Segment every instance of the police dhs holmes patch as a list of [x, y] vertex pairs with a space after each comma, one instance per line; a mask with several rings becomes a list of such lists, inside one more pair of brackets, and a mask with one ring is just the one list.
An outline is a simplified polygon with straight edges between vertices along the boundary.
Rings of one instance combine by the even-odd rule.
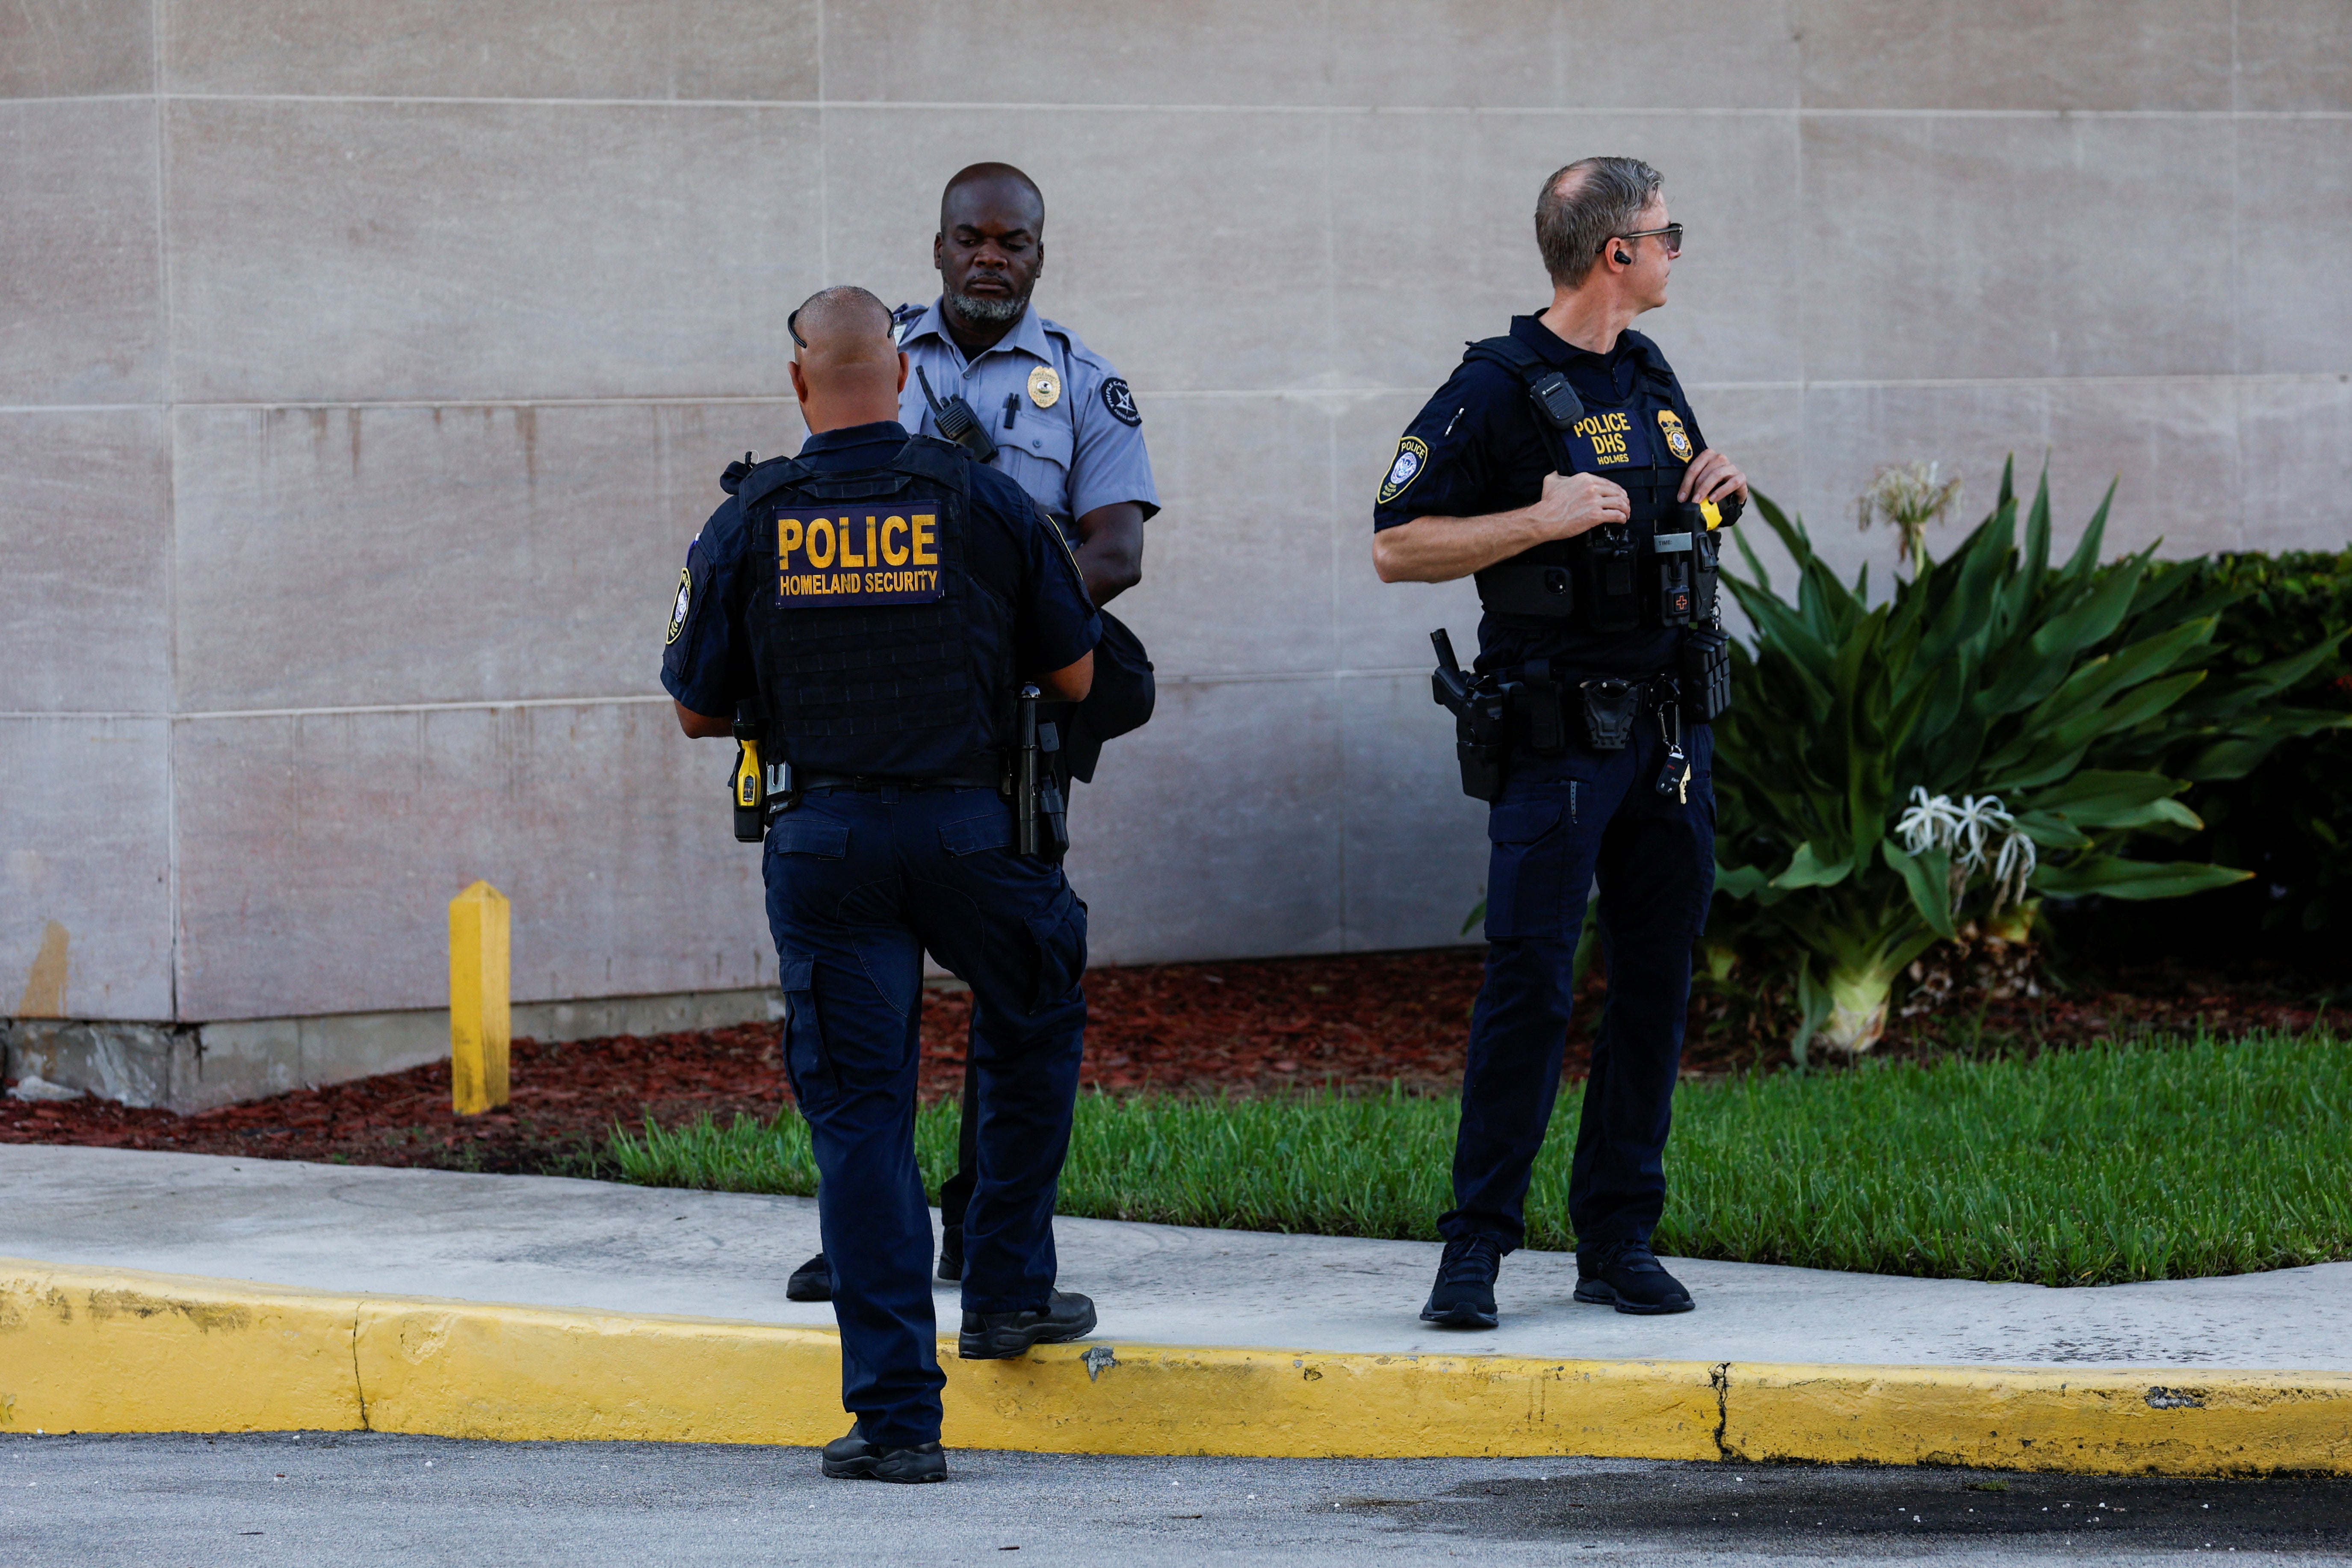
[[1429, 448], [1418, 437], [1407, 436], [1401, 439], [1397, 452], [1381, 487], [1378, 499], [1380, 504], [1387, 504], [1403, 493], [1424, 468], [1429, 458]]
[[673, 611], [665, 640], [666, 647], [676, 643], [685, 628], [691, 605], [692, 583], [690, 568], [682, 570], [680, 579], [674, 600]]

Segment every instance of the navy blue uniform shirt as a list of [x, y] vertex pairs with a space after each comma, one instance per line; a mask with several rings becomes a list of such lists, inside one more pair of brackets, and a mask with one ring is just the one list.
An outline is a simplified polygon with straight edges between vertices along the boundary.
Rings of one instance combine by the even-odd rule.
[[[1374, 511], [1375, 531], [1425, 516], [1475, 518], [1523, 507], [1540, 499], [1544, 476], [1556, 470], [1554, 448], [1538, 424], [1526, 386], [1505, 367], [1482, 360], [1461, 363], [1407, 428]], [[1478, 668], [1492, 669], [1547, 658], [1579, 671], [1649, 675], [1672, 668], [1678, 655], [1679, 630], [1657, 627], [1610, 634], [1579, 631], [1570, 622], [1486, 615], [1480, 621]], [[1643, 335], [1626, 330], [1605, 355], [1561, 341], [1535, 315], [1513, 317], [1509, 334], [1564, 373], [1591, 416], [1641, 408], [1642, 355], [1655, 351]], [[1586, 431], [1571, 436], [1580, 461], [1606, 477], [1611, 468], [1673, 463], [1648, 420], [1636, 416], [1620, 422], [1597, 419], [1595, 426], [1622, 424], [1623, 429]], [[1694, 431], [1697, 427], [1677, 386], [1675, 405]]]
[[[976, 584], [1013, 606], [1015, 647], [1003, 652], [1013, 668], [1003, 672], [1007, 683], [1075, 664], [1099, 641], [1100, 625], [1066, 542], [1022, 488], [1011, 479], [975, 463], [968, 465], [969, 496], [966, 566]], [[686, 607], [687, 622], [664, 660], [663, 683], [672, 697], [689, 710], [709, 716], [732, 716], [737, 703], [757, 690], [743, 614], [749, 595], [772, 579], [768, 562], [750, 560], [751, 535], [736, 496], [728, 497], [689, 545], [688, 572], [698, 584], [698, 557], [710, 568], [710, 580]], [[883, 421], [811, 435], [797, 456], [822, 473], [880, 469], [891, 461], [910, 437], [898, 422]], [[942, 756], [937, 769], [950, 772], [961, 759]]]

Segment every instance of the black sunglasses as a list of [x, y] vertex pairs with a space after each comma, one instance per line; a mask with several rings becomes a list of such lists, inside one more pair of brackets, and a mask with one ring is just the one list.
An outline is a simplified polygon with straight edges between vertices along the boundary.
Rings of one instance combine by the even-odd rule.
[[1663, 237], [1669, 256], [1678, 255], [1683, 245], [1684, 226], [1677, 222], [1655, 229], [1633, 232], [1613, 237], [1614, 239], [1630, 240], [1651, 237]]

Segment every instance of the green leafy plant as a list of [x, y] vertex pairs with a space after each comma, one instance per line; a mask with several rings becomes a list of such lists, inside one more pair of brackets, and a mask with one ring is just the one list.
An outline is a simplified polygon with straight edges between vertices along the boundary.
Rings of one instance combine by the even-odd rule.
[[1719, 890], [1743, 906], [1731, 924], [1748, 967], [1794, 967], [1801, 1020], [1794, 1047], [1801, 1062], [1812, 1041], [1846, 1053], [1867, 1050], [1882, 1035], [1895, 979], [1926, 948], [1973, 921], [1989, 931], [2014, 933], [2042, 897], [2170, 898], [2242, 881], [2248, 873], [2200, 861], [2143, 859], [2117, 852], [2125, 837], [2154, 828], [2192, 833], [2203, 825], [2178, 797], [2189, 782], [2240, 776], [2283, 740], [2336, 723], [2334, 714], [2282, 708], [2274, 700], [2333, 654], [2336, 639], [2249, 668], [2221, 668], [2206, 657], [2227, 593], [2193, 593], [2143, 552], [2102, 567], [2099, 559], [2112, 487], [2066, 563], [2053, 566], [2046, 475], [2025, 515], [2022, 543], [2011, 472], [1990, 515], [1944, 562], [1917, 552], [1914, 574], [1873, 604], [1866, 566], [1849, 587], [1814, 552], [1803, 525], [1759, 495], [1757, 510], [1797, 562], [1797, 602], [1783, 600], [1742, 538], [1748, 576], [1724, 579], [1755, 626], [1755, 649], [1734, 648], [1735, 705], [1717, 727]]
[[[2204, 834], [2177, 835], [2177, 847], [2254, 871], [2258, 885], [2199, 899], [2194, 956], [2221, 952], [2301, 954], [2322, 964], [2339, 963], [2343, 933], [2352, 923], [2352, 726], [2341, 724], [2313, 733], [2290, 716], [2284, 733], [2259, 765], [2234, 776], [2208, 778], [2188, 770], [2193, 786], [2182, 798], [2208, 826]], [[2352, 629], [2352, 550], [2333, 552], [2232, 553], [2159, 565], [2188, 598], [2221, 601], [2219, 630], [2203, 660], [2219, 672], [2252, 668], [2323, 643], [2337, 648], [2281, 695], [2289, 715], [2320, 710], [2352, 719], [2352, 666], [2338, 640]], [[2165, 951], [2173, 933], [2128, 928], [2127, 938], [2138, 951]]]

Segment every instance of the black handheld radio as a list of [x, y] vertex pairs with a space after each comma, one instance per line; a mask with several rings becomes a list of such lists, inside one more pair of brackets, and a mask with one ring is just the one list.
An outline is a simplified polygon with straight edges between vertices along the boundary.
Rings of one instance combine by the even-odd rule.
[[979, 461], [985, 463], [994, 457], [997, 447], [970, 405], [960, 394], [951, 394], [943, 401], [935, 395], [922, 367], [918, 366], [915, 371], [923, 395], [943, 437], [965, 447]]

